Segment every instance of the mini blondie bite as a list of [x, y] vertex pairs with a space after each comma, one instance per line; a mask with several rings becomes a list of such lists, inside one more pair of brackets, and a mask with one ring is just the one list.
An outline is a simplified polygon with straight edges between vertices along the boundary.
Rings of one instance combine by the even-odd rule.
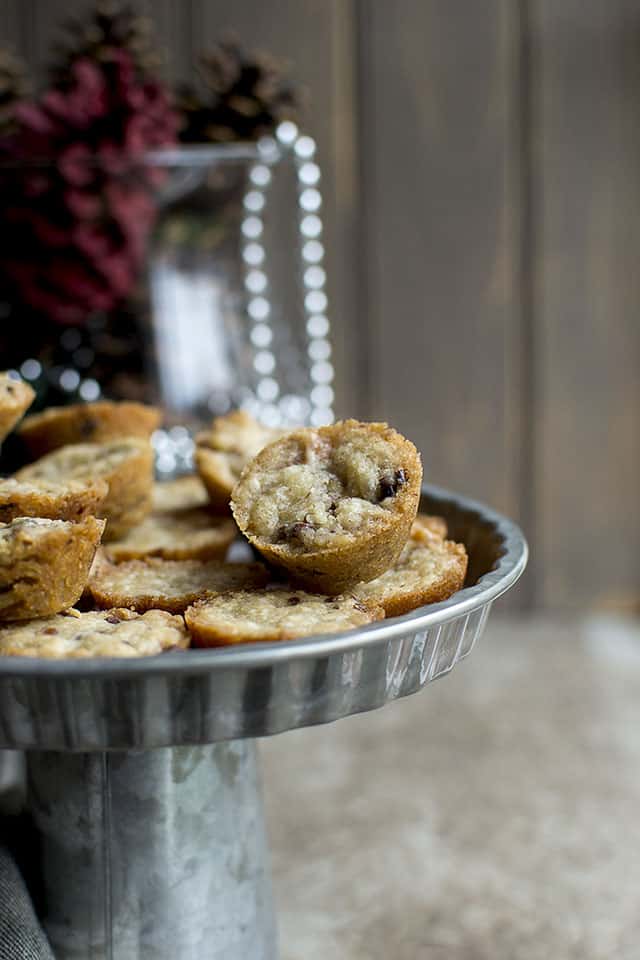
[[133, 402], [98, 401], [93, 403], [72, 404], [59, 407], [50, 407], [39, 413], [27, 416], [19, 427], [18, 435], [32, 456], [39, 457], [63, 446], [84, 443], [103, 443], [128, 437], [148, 439], [160, 423], [161, 415], [157, 408]]
[[244, 410], [236, 410], [224, 416], [215, 418], [210, 429], [199, 433], [196, 438], [195, 464], [209, 495], [212, 507], [220, 511], [228, 511], [231, 492], [245, 465], [262, 449], [268, 444], [288, 432], [282, 429], [268, 427], [260, 423]]
[[0, 522], [8, 522], [19, 517], [35, 517], [78, 521], [89, 515], [97, 515], [109, 489], [105, 480], [68, 481], [58, 483], [45, 480], [21, 481], [14, 478], [0, 480]]
[[150, 511], [153, 476], [153, 453], [151, 445], [147, 440], [136, 438], [125, 438], [120, 440], [97, 444], [73, 444], [59, 448], [20, 470], [15, 475], [15, 479], [21, 481], [46, 481], [62, 483], [68, 480], [89, 481], [99, 479], [107, 482], [108, 492], [100, 508], [100, 516], [107, 519], [105, 540], [116, 539], [122, 536], [132, 527], [141, 522]]
[[433, 533], [425, 535], [425, 529], [417, 527], [413, 532], [398, 559], [393, 565], [376, 579], [356, 586], [353, 591], [354, 596], [364, 602], [381, 604], [387, 617], [401, 615], [426, 604], [443, 601], [463, 587], [467, 568], [467, 554], [464, 545], [447, 540]]
[[21, 380], [17, 380], [9, 376], [6, 372], [1, 372], [0, 377], [0, 443], [5, 439], [32, 403], [35, 397], [35, 392], [28, 384]]
[[276, 642], [306, 636], [340, 632], [356, 628], [383, 618], [384, 611], [374, 603], [368, 604], [350, 596], [329, 596], [309, 594], [304, 591], [281, 588], [262, 591], [240, 590], [227, 592], [195, 604], [185, 611], [185, 620], [195, 645], [205, 647], [260, 642]]
[[203, 559], [222, 558], [237, 534], [237, 529], [231, 516], [214, 516], [208, 508], [195, 507], [183, 509], [153, 512], [139, 524], [119, 538], [106, 545], [106, 551], [110, 560], [117, 563], [130, 560], [157, 557], [167, 560]]
[[18, 518], [7, 524], [0, 524], [0, 620], [21, 620], [51, 615], [72, 606], [80, 597], [87, 583], [91, 566], [106, 522], [90, 516], [78, 523], [38, 518]]
[[268, 445], [246, 466], [232, 494], [231, 507], [239, 529], [270, 564], [286, 572], [293, 582], [309, 590], [332, 594], [343, 593], [359, 582], [372, 580], [390, 567], [399, 556], [407, 540], [417, 512], [422, 475], [420, 457], [414, 445], [384, 423], [366, 423], [348, 419], [327, 427], [300, 429]]
[[15, 656], [57, 659], [68, 659], [107, 657], [131, 658], [156, 655], [189, 646], [189, 637], [181, 617], [157, 610], [141, 614], [125, 609], [81, 613], [76, 610], [23, 624], [10, 625], [0, 628], [0, 656]]
[[176, 560], [151, 559], [128, 561], [115, 565], [100, 557], [93, 566], [88, 589], [99, 607], [126, 607], [142, 611], [156, 608], [178, 614], [198, 600], [224, 591], [263, 587], [269, 581], [269, 573], [261, 563], [227, 563], [220, 561]]

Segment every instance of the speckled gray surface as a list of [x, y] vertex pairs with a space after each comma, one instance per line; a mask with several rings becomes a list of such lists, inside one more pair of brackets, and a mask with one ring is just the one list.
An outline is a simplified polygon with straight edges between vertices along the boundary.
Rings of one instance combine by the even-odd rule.
[[262, 747], [283, 960], [569, 960], [638, 960], [640, 950], [640, 626], [604, 619], [576, 625], [537, 621], [523, 624], [494, 618], [474, 654], [448, 677], [417, 695], [373, 713], [320, 728], [297, 731], [264, 742]]

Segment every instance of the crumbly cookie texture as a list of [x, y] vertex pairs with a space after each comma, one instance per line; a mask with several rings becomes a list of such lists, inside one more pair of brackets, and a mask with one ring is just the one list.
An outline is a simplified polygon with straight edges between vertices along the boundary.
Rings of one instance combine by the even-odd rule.
[[307, 589], [328, 593], [341, 593], [358, 583], [376, 578], [395, 562], [407, 541], [418, 506], [422, 473], [420, 458], [415, 446], [386, 424], [347, 420], [325, 427], [295, 431], [266, 447], [246, 466], [232, 494], [231, 509], [241, 531], [271, 564], [285, 570], [293, 581]]
[[161, 414], [156, 408], [138, 403], [124, 402], [99, 401], [92, 403], [75, 404], [59, 407], [50, 407], [39, 413], [26, 417], [17, 432], [32, 456], [39, 457], [63, 446], [81, 443], [103, 443], [127, 437], [149, 438], [161, 421]]
[[32, 403], [35, 397], [35, 393], [31, 386], [21, 380], [17, 380], [11, 377], [5, 372], [0, 372], [0, 443], [5, 439]]
[[154, 484], [152, 496], [152, 506], [153, 512], [170, 512], [205, 506], [208, 502], [207, 492], [200, 478], [196, 475], [187, 475], [174, 480], [158, 482]]
[[269, 573], [263, 565], [256, 563], [226, 563], [218, 561], [205, 562], [194, 560], [169, 561], [160, 559], [150, 559], [146, 561], [133, 560], [116, 565], [100, 560], [93, 567], [88, 588], [99, 607], [127, 607], [140, 611], [158, 609], [179, 613], [198, 600], [225, 591], [260, 587], [266, 585], [269, 579]]
[[104, 480], [108, 486], [108, 492], [100, 509], [100, 515], [108, 520], [104, 540], [118, 539], [147, 516], [151, 507], [151, 494], [153, 479], [153, 451], [149, 441], [137, 438], [125, 438], [120, 440], [97, 444], [72, 444], [53, 451], [15, 473], [15, 479], [22, 481], [46, 481], [64, 483], [69, 480], [92, 481], [97, 479]]
[[141, 523], [118, 540], [110, 542], [106, 547], [107, 556], [114, 562], [155, 557], [171, 560], [222, 558], [238, 532], [232, 517], [216, 517], [206, 508], [187, 508], [189, 509], [153, 513]]
[[89, 515], [97, 515], [109, 489], [106, 481], [98, 479], [91, 481], [76, 481], [70, 480], [65, 483], [57, 483], [44, 480], [22, 481], [12, 478], [0, 480], [0, 522], [9, 522], [18, 517], [34, 517], [78, 521]]
[[19, 518], [0, 526], [0, 620], [18, 620], [48, 616], [72, 606], [80, 597], [86, 585], [91, 565], [105, 525], [104, 520], [87, 517], [78, 523], [38, 518]]
[[49, 658], [136, 657], [151, 656], [175, 649], [183, 649], [189, 646], [189, 637], [181, 617], [156, 610], [150, 611], [142, 615], [126, 609], [113, 609], [105, 611], [80, 613], [76, 610], [24, 624], [0, 627], [0, 656], [15, 656]]
[[362, 602], [350, 596], [327, 597], [302, 591], [279, 588], [265, 591], [236, 591], [225, 593], [195, 604], [185, 611], [185, 620], [195, 645], [204, 647], [257, 642], [274, 642], [306, 636], [341, 632], [356, 628], [382, 618], [385, 614], [379, 606]]
[[224, 416], [215, 418], [210, 429], [199, 433], [196, 438], [195, 465], [209, 494], [210, 502], [214, 508], [221, 511], [228, 510], [231, 493], [245, 465], [264, 447], [288, 432], [282, 429], [270, 428], [261, 424], [243, 410], [238, 410]]
[[377, 578], [367, 583], [360, 584], [353, 589], [354, 596], [367, 603], [378, 603], [384, 608], [386, 616], [396, 616], [410, 611], [422, 605], [447, 599], [464, 585], [468, 559], [464, 546], [435, 535], [425, 536], [424, 531], [418, 530], [417, 535], [409, 540], [394, 565]]
[[447, 538], [448, 528], [445, 519], [439, 516], [430, 515], [422, 513], [418, 513], [411, 529], [411, 538], [429, 540], [434, 537], [442, 539]]

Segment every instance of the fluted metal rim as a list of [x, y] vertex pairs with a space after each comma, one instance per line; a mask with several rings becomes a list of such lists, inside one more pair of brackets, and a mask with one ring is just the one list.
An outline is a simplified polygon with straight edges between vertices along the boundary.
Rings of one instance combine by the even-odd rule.
[[171, 675], [197, 675], [240, 668], [249, 669], [273, 666], [283, 662], [344, 653], [380, 644], [399, 637], [440, 626], [491, 603], [513, 585], [524, 571], [528, 557], [528, 548], [523, 533], [517, 525], [499, 513], [479, 502], [432, 485], [425, 485], [423, 489], [424, 507], [436, 513], [448, 505], [459, 512], [472, 514], [477, 522], [493, 529], [502, 543], [501, 553], [493, 569], [481, 576], [478, 582], [459, 591], [448, 600], [423, 607], [404, 615], [380, 621], [359, 629], [340, 634], [322, 635], [282, 643], [256, 644], [210, 649], [193, 649], [183, 652], [173, 652], [150, 658], [126, 659], [49, 660], [17, 657], [0, 658], [0, 677], [23, 678], [111, 679], [121, 677]]

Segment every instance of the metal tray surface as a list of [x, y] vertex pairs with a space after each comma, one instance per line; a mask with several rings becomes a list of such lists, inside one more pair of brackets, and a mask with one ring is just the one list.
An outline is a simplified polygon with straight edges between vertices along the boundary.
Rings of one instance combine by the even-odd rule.
[[421, 510], [443, 515], [449, 524], [450, 538], [464, 542], [470, 557], [466, 586], [449, 600], [352, 631], [276, 644], [262, 644], [164, 654], [153, 658], [49, 661], [24, 658], [0, 658], [0, 748], [75, 751], [131, 750], [265, 736], [300, 727], [329, 722], [355, 713], [371, 710], [413, 693], [450, 670], [469, 653], [483, 630], [493, 601], [512, 586], [526, 567], [527, 545], [519, 528], [501, 515], [479, 503], [432, 486], [424, 486]]

